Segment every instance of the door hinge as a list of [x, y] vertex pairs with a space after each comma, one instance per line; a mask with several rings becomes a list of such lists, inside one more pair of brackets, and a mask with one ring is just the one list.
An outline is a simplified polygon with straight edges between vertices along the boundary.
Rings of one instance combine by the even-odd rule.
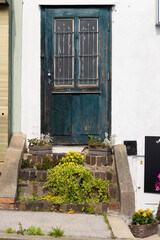
[[108, 71], [107, 75], [107, 79], [109, 82], [110, 78], [110, 73]]
[[108, 22], [108, 33], [110, 30], [110, 24]]
[[45, 58], [43, 57], [45, 56], [43, 52], [41, 50], [41, 58]]

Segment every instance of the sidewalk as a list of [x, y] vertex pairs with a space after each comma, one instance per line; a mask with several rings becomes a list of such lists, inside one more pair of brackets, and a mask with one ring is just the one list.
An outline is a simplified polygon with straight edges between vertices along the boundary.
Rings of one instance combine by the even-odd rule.
[[[0, 226], [0, 240], [6, 239], [19, 240], [17, 239], [26, 240], [42, 240], [57, 239], [52, 237], [47, 236], [47, 232], [51, 231], [51, 227], [55, 228], [56, 227], [60, 227], [64, 232], [65, 237], [61, 238], [57, 238], [60, 240], [75, 240], [73, 239], [80, 240], [105, 240], [103, 239], [111, 240], [111, 232], [108, 228], [107, 224], [105, 222], [104, 217], [99, 215], [77, 214], [67, 214], [51, 212], [32, 212], [10, 211], [6, 211], [0, 210], [0, 217], [1, 221]], [[117, 237], [117, 240], [131, 240], [135, 239], [124, 222], [121, 216], [108, 216], [108, 219], [115, 237]], [[5, 234], [6, 229], [10, 227], [14, 230], [18, 230], [19, 228], [18, 223], [20, 222], [23, 228], [27, 228], [31, 226], [40, 227], [45, 232], [46, 236], [33, 236], [13, 234]], [[157, 234], [148, 238], [145, 238], [145, 240], [159, 240], [160, 238]]]

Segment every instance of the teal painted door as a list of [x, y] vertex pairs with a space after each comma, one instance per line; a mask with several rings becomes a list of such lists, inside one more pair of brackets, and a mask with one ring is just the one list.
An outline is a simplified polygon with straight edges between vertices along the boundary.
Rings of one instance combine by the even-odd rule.
[[54, 144], [86, 144], [89, 134], [100, 136], [103, 140], [105, 132], [110, 132], [110, 51], [111, 49], [110, 36], [111, 11], [110, 7], [104, 8], [83, 8], [58, 8], [44, 7], [41, 11], [41, 70], [42, 79], [41, 86], [41, 131], [44, 133], [50, 133], [54, 140]]

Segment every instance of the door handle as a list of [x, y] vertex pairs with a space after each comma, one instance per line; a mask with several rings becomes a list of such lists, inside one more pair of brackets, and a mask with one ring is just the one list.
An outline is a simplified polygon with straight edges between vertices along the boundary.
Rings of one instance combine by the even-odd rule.
[[51, 74], [52, 73], [48, 72], [48, 84], [52, 83], [51, 82]]

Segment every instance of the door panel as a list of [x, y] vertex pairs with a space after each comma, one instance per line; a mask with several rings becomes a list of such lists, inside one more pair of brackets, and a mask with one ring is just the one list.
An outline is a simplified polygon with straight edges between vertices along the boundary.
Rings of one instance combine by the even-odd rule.
[[43, 133], [51, 133], [55, 144], [83, 144], [87, 142], [89, 134], [100, 136], [103, 140], [105, 132], [110, 132], [110, 80], [109, 76], [110, 70], [110, 33], [111, 11], [111, 7], [105, 8], [58, 8], [44, 7], [41, 12], [42, 16], [41, 47], [42, 52], [41, 55], [42, 82], [41, 86], [42, 105], [41, 109], [42, 117], [42, 124], [41, 129]]
[[52, 111], [52, 135], [58, 135], [62, 136], [71, 135], [72, 133], [71, 125], [72, 123], [71, 115], [72, 113], [72, 96], [70, 95], [53, 95], [52, 98], [52, 105], [53, 107], [51, 113]]
[[98, 135], [99, 133], [99, 114], [98, 110], [99, 102], [99, 95], [97, 94], [87, 94], [81, 96], [81, 120], [82, 128], [81, 126], [82, 132], [82, 134], [94, 134]]

